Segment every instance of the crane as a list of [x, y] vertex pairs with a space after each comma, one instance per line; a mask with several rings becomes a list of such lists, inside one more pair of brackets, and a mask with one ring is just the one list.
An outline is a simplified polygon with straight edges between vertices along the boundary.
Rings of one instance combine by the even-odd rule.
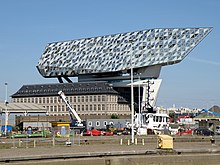
[[76, 123], [73, 121], [75, 121], [73, 116], [75, 116], [75, 117], [77, 121], [77, 125], [75, 126], [82, 127], [84, 126], [81, 119], [77, 113], [72, 107], [68, 100], [63, 91], [59, 91], [58, 93], [59, 95], [65, 103], [69, 111], [70, 116], [71, 120], [71, 124], [72, 124]]

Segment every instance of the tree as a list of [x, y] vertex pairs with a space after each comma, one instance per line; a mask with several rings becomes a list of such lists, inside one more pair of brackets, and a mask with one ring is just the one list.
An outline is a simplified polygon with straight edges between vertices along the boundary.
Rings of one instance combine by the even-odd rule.
[[111, 119], [119, 119], [119, 116], [116, 114], [112, 114], [111, 117]]

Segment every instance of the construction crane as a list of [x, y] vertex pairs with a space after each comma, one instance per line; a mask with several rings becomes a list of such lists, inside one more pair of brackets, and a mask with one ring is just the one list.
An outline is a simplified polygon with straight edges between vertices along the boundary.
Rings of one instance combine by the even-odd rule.
[[76, 126], [79, 127], [84, 127], [83, 123], [81, 119], [77, 113], [72, 107], [64, 93], [65, 92], [59, 91], [58, 93], [59, 95], [65, 103], [69, 111], [70, 116], [71, 120], [71, 124], [74, 125], [75, 125], [74, 123], [75, 123], [74, 117], [75, 117], [77, 121], [76, 123]]

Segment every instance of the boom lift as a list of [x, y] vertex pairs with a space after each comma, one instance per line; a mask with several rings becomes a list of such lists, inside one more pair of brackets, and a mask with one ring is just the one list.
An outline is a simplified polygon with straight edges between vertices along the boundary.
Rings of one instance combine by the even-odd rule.
[[[71, 120], [71, 123], [72, 127], [84, 128], [85, 127], [82, 120], [81, 119], [74, 109], [72, 107], [64, 93], [65, 92], [59, 91], [58, 93], [59, 95], [65, 103], [69, 111], [70, 116]], [[74, 117], [75, 117], [77, 121], [75, 123]]]

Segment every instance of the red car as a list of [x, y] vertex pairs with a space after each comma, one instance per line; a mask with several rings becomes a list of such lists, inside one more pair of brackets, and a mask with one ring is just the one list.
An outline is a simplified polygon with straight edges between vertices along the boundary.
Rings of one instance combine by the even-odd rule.
[[105, 136], [109, 136], [113, 135], [113, 133], [106, 131], [101, 131], [101, 135]]
[[192, 135], [193, 132], [192, 129], [187, 129], [183, 130], [183, 129], [179, 131], [178, 131], [177, 135]]
[[101, 135], [101, 131], [94, 129], [92, 130], [87, 130], [84, 134], [84, 136], [100, 136]]

